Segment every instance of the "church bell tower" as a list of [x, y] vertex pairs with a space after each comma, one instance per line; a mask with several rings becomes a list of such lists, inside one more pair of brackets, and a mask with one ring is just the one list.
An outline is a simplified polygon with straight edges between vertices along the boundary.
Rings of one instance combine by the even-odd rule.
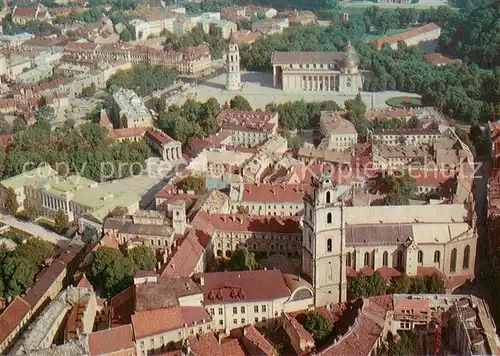
[[231, 34], [228, 45], [227, 60], [227, 71], [226, 86], [226, 90], [231, 91], [236, 91], [241, 89], [240, 59], [239, 52], [239, 47], [238, 43], [234, 37], [232, 33]]

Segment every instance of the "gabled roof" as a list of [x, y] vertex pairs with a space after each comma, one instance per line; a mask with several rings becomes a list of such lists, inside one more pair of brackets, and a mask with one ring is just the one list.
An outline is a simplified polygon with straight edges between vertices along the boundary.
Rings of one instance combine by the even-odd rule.
[[90, 355], [95, 356], [115, 354], [120, 354], [135, 355], [134, 339], [133, 336], [132, 325], [129, 324], [113, 328], [90, 333], [88, 341], [89, 345]]
[[13, 332], [19, 325], [23, 319], [27, 316], [31, 308], [27, 301], [20, 297], [16, 297], [7, 307], [0, 315], [0, 344], [4, 342]]

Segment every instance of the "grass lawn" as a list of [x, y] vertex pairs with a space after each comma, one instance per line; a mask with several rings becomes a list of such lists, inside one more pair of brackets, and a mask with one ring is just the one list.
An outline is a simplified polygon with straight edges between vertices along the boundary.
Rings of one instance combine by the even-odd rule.
[[52, 221], [42, 217], [40, 217], [36, 219], [35, 222], [39, 225], [53, 231], [55, 226], [55, 223]]
[[392, 107], [401, 108], [405, 108], [420, 107], [422, 106], [421, 101], [421, 99], [416, 97], [394, 97], [387, 100], [386, 104]]
[[385, 35], [382, 33], [376, 31], [368, 33], [365, 37], [364, 40], [370, 42], [374, 41], [378, 39], [399, 34], [407, 31], [410, 28], [406, 28], [402, 29], [394, 29], [388, 30], [388, 31]]

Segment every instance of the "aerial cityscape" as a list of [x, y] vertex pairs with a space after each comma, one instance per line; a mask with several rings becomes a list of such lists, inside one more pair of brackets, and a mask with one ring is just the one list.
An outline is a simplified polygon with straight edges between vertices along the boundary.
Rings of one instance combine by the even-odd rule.
[[0, 355], [61, 356], [298, 356], [500, 355], [500, 340], [496, 324], [500, 319], [500, 161], [500, 4], [498, 0], [55, 0], [0, 0]]

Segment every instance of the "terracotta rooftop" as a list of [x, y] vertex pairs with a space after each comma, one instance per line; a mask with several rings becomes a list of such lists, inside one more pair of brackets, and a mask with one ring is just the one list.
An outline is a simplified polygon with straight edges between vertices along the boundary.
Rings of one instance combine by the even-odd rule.
[[297, 333], [300, 337], [302, 339], [306, 341], [307, 343], [314, 344], [315, 342], [313, 337], [295, 317], [291, 316], [286, 316], [289, 318], [292, 325]]
[[[13, 144], [15, 136], [12, 134], [6, 134], [4, 135], [0, 135], [0, 145], [4, 147], [5, 148], [7, 148]], [[1, 102], [0, 105], [1, 107]]]
[[27, 17], [34, 18], [35, 16], [36, 9], [32, 7], [26, 8], [21, 7], [17, 7], [14, 12], [13, 15], [13, 17]]
[[90, 355], [92, 356], [117, 355], [136, 355], [135, 349], [132, 325], [128, 325], [118, 326], [119, 327], [99, 331], [90, 333], [88, 339]]
[[302, 232], [300, 225], [300, 217], [296, 216], [288, 216], [284, 217], [272, 216], [259, 216], [243, 214], [235, 214], [231, 215], [225, 214], [210, 214], [210, 220], [214, 230], [223, 231], [240, 231], [244, 232], [248, 231], [255, 232], [293, 233], [296, 234]]
[[302, 204], [305, 194], [310, 193], [311, 189], [310, 184], [254, 184], [248, 183], [240, 186], [243, 192], [241, 201], [246, 202], [282, 203], [293, 203]]
[[228, 109], [221, 111], [218, 117], [218, 120], [222, 129], [252, 131], [270, 131], [278, 126], [278, 124], [269, 122], [278, 113], [267, 111], [249, 111]]
[[397, 300], [394, 306], [394, 310], [396, 311], [405, 310], [412, 310], [426, 311], [428, 310], [430, 305], [429, 300], [425, 299], [401, 299]]
[[271, 343], [252, 325], [244, 328], [243, 331], [243, 336], [241, 339], [241, 341], [250, 355], [260, 355], [273, 356], [278, 354], [278, 353]]
[[459, 59], [451, 59], [447, 57], [440, 53], [428, 53], [424, 55], [423, 56], [424, 60], [428, 61], [430, 63], [436, 66], [441, 66], [446, 65], [452, 63], [460, 64], [463, 62]]
[[[220, 272], [200, 274], [199, 276], [202, 281], [201, 286], [204, 296], [204, 305], [217, 304], [223, 302], [228, 303], [253, 302], [286, 298], [290, 296], [290, 291], [285, 284], [280, 270], [256, 270], [254, 271], [242, 271]], [[259, 284], [254, 283], [258, 280]]]
[[420, 109], [413, 108], [409, 109], [397, 108], [389, 108], [385, 109], [375, 109], [366, 111], [365, 116], [368, 120], [372, 121], [377, 119], [384, 120], [395, 118], [410, 118], [416, 115], [420, 112]]
[[373, 135], [407, 135], [405, 136], [414, 135], [436, 135], [440, 136], [441, 132], [439, 130], [435, 129], [427, 128], [428, 129], [410, 128], [400, 128], [398, 129], [379, 129], [373, 130]]
[[27, 291], [25, 299], [32, 307], [35, 307], [36, 305], [50, 288], [58, 277], [66, 271], [66, 264], [56, 259], [52, 263], [52, 264], [40, 273], [40, 277], [38, 279], [28, 291]]
[[343, 111], [322, 111], [321, 114], [320, 121], [321, 129], [327, 134], [356, 134], [357, 132], [355, 127], [353, 123], [343, 117], [346, 113]]
[[183, 59], [186, 60], [191, 60], [204, 56], [210, 56], [210, 50], [209, 46], [205, 44], [201, 44], [201, 45], [190, 47], [186, 49], [182, 52], [183, 54]]
[[220, 343], [214, 333], [208, 333], [190, 337], [188, 341], [192, 354], [196, 356], [245, 356], [246, 354], [238, 339], [230, 337], [222, 339]]
[[439, 186], [447, 182], [455, 177], [455, 173], [448, 173], [445, 171], [429, 171], [411, 170], [411, 176], [415, 178], [417, 186]]
[[409, 39], [423, 34], [432, 31], [440, 29], [440, 27], [434, 23], [430, 23], [423, 26], [416, 28], [411, 29], [403, 33], [378, 39], [373, 42], [377, 48], [382, 48], [384, 44], [394, 44], [400, 41], [404, 41]]
[[184, 327], [185, 325], [190, 326], [210, 322], [211, 318], [207, 311], [202, 307], [177, 307], [166, 308], [136, 312], [132, 317], [132, 323], [134, 330], [135, 338], [138, 339], [153, 335], [155, 335]]
[[148, 129], [146, 132], [145, 137], [161, 145], [166, 145], [173, 141], [174, 141], [171, 137], [164, 133], [160, 131], [152, 129]]
[[3, 343], [7, 338], [18, 326], [21, 322], [27, 315], [31, 308], [29, 304], [21, 297], [15, 297], [14, 299], [0, 315], [0, 343]]
[[92, 285], [87, 278], [85, 273], [84, 273], [76, 285], [76, 287], [85, 288], [89, 288], [93, 289], [93, 287]]
[[133, 127], [135, 128], [126, 128], [114, 129], [109, 132], [110, 138], [114, 139], [135, 138], [144, 136], [146, 132], [146, 128], [137, 127]]

